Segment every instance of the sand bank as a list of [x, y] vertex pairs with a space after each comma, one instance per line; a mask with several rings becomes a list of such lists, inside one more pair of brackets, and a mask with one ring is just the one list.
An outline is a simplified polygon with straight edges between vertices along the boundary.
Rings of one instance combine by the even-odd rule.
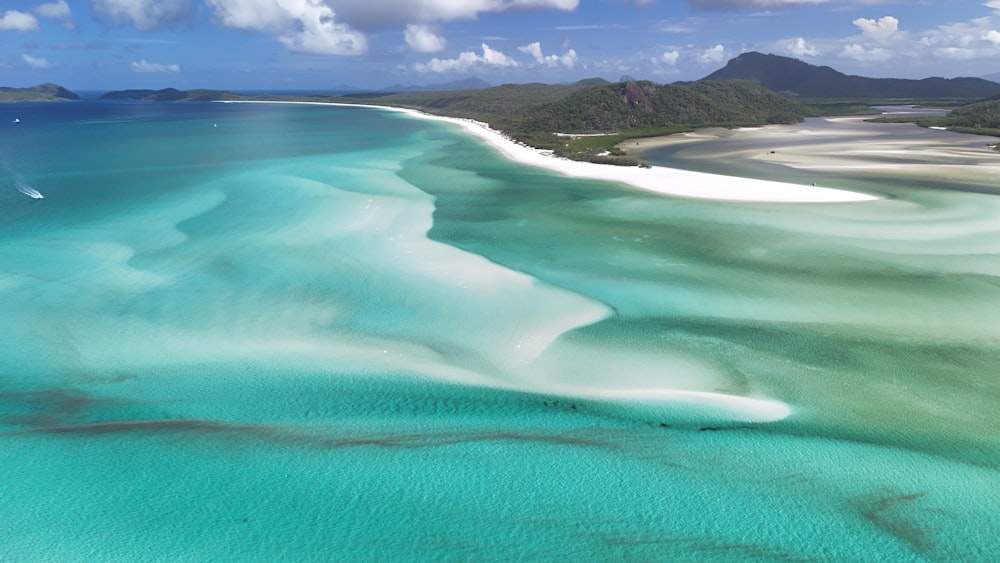
[[869, 177], [876, 181], [879, 177], [912, 178], [916, 185], [932, 180], [996, 186], [1000, 180], [1000, 160], [987, 137], [922, 128], [913, 124], [865, 123], [865, 117], [840, 117], [836, 118], [812, 118], [801, 124], [769, 126], [751, 129], [731, 129], [713, 128], [664, 137], [631, 140], [620, 145], [625, 151], [640, 154], [665, 148], [683, 152], [684, 161], [702, 161], [713, 164], [723, 157], [727, 163], [750, 162], [770, 163], [801, 170]]
[[322, 102], [254, 102], [242, 101], [225, 103], [285, 103], [363, 107], [402, 112], [412, 116], [455, 124], [516, 162], [550, 170], [569, 177], [593, 179], [622, 183], [644, 190], [667, 195], [699, 199], [756, 202], [854, 202], [876, 200], [876, 196], [843, 190], [681, 170], [663, 167], [640, 168], [580, 162], [557, 157], [548, 152], [532, 148], [510, 140], [487, 124], [469, 119], [438, 116], [410, 109], [364, 104], [330, 104]]

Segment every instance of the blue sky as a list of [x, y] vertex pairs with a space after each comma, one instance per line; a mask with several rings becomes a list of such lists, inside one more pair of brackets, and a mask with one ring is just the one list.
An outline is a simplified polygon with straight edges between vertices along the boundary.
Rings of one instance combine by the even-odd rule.
[[494, 85], [509, 82], [562, 82], [597, 76], [615, 80], [624, 75], [664, 82], [700, 79], [740, 53], [753, 50], [791, 56], [853, 74], [878, 77], [979, 76], [1000, 73], [1000, 0], [979, 1], [811, 0], [101, 0], [6, 0], [0, 4], [0, 86], [25, 86], [52, 81], [79, 90], [130, 88], [330, 89], [345, 85], [376, 89], [393, 84], [432, 84], [476, 75]]

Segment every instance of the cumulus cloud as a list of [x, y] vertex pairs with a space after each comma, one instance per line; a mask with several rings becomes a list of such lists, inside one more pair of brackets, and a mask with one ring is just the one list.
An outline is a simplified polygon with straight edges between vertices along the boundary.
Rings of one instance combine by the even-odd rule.
[[133, 61], [129, 63], [129, 67], [133, 72], [146, 73], [173, 73], [180, 72], [182, 68], [177, 64], [164, 64], [148, 62], [144, 59], [139, 61]]
[[38, 29], [38, 24], [36, 19], [32, 14], [13, 10], [7, 10], [0, 18], [0, 31], [32, 31]]
[[405, 30], [404, 37], [407, 44], [413, 51], [422, 53], [437, 52], [442, 51], [445, 47], [447, 42], [445, 38], [439, 35], [427, 25], [421, 24], [408, 24]]
[[21, 58], [25, 63], [34, 68], [39, 69], [46, 69], [51, 67], [50, 62], [44, 58], [34, 57], [27, 54], [23, 54]]
[[368, 41], [364, 35], [346, 24], [336, 21], [336, 12], [321, 0], [206, 0], [214, 8], [221, 23], [228, 27], [274, 34], [290, 50], [315, 54], [338, 55], [352, 55], [366, 53]]
[[984, 17], [961, 23], [941, 25], [934, 29], [927, 31], [920, 41], [921, 46], [930, 48], [935, 57], [952, 60], [971, 60], [975, 59], [994, 60], [1000, 56], [1000, 31], [994, 25], [992, 17]]
[[666, 51], [659, 56], [655, 58], [655, 62], [662, 63], [672, 66], [676, 65], [677, 61], [678, 61], [680, 56], [680, 52], [676, 50], [669, 50], [671, 51]]
[[698, 54], [698, 61], [702, 64], [717, 64], [725, 61], [725, 49], [722, 44], [718, 44], [713, 47], [704, 50]]
[[98, 13], [102, 14], [111, 22], [115, 24], [133, 25], [138, 30], [146, 31], [174, 25], [189, 18], [191, 13], [191, 0], [94, 0], [93, 4]]
[[898, 33], [899, 20], [891, 16], [885, 16], [877, 20], [862, 18], [855, 19], [852, 23], [862, 31], [862, 35], [866, 38], [878, 41], [886, 41], [890, 39]]
[[45, 3], [38, 6], [34, 9], [35, 14], [41, 17], [57, 19], [67, 19], [71, 17], [71, 10], [68, 4], [63, 0], [59, 0], [55, 2]]
[[470, 51], [462, 52], [456, 58], [448, 59], [434, 58], [427, 63], [417, 63], [413, 68], [419, 72], [432, 72], [436, 73], [468, 71], [474, 67], [479, 66], [506, 68], [519, 66], [517, 61], [483, 43], [481, 47], [482, 55]]
[[808, 44], [804, 38], [799, 37], [787, 43], [786, 52], [796, 57], [800, 58], [808, 56], [813, 57], [819, 55], [818, 49]]
[[575, 50], [570, 49], [563, 55], [551, 55], [545, 56], [542, 51], [540, 42], [535, 42], [528, 45], [518, 47], [518, 50], [533, 57], [536, 65], [553, 68], [561, 65], [571, 70], [576, 65], [578, 57]]

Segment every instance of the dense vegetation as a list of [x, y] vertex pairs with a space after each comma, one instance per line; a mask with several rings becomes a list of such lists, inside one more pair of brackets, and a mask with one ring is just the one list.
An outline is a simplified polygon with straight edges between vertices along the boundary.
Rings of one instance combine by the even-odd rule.
[[960, 127], [973, 130], [982, 129], [1000, 131], [1000, 95], [993, 98], [956, 108], [947, 116], [946, 122], [948, 127]]
[[918, 80], [885, 78], [879, 79], [844, 74], [829, 67], [812, 65], [793, 58], [764, 54], [757, 52], [748, 52], [730, 60], [726, 66], [707, 76], [705, 80], [745, 79], [754, 81], [773, 91], [793, 96], [836, 98], [850, 97], [857, 98], [964, 98], [969, 99], [982, 98], [1000, 94], [1000, 84], [979, 78], [960, 78], [948, 79], [935, 77]]
[[536, 108], [512, 125], [524, 130], [574, 132], [626, 130], [655, 127], [670, 127], [680, 124], [698, 126], [707, 124], [732, 125], [771, 123], [787, 123], [799, 121], [810, 112], [804, 106], [747, 81], [706, 81], [687, 85], [657, 85], [650, 82], [626, 82], [581, 90], [553, 103]]
[[25, 88], [0, 87], [0, 102], [33, 101], [55, 101], [78, 100], [78, 95], [56, 84], [47, 83], [41, 85]]

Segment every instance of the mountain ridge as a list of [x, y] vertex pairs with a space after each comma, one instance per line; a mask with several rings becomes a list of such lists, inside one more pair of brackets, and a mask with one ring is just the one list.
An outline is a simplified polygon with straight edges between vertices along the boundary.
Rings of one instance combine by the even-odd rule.
[[747, 52], [729, 60], [724, 67], [706, 76], [700, 80], [717, 80], [742, 79], [754, 81], [771, 90], [786, 95], [815, 98], [984, 98], [1000, 94], [1000, 83], [974, 77], [962, 77], [949, 79], [938, 77], [920, 79], [874, 78], [846, 74], [827, 66], [817, 66], [794, 58], [756, 52]]

